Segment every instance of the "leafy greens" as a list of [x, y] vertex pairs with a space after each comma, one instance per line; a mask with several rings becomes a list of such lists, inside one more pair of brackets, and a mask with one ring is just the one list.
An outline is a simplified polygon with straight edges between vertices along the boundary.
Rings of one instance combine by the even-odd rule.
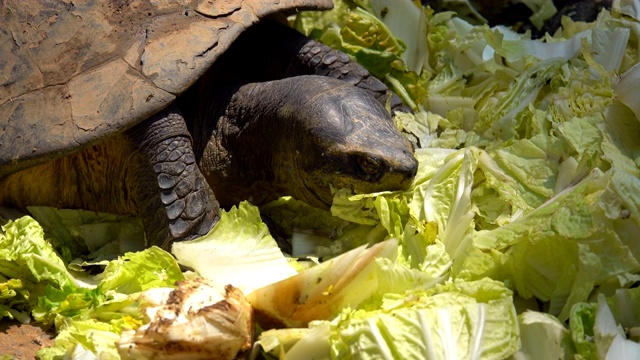
[[[82, 262], [67, 270], [77, 238], [96, 233], [128, 238], [108, 225], [84, 225], [88, 221], [112, 221], [107, 217], [91, 220], [42, 208], [31, 212], [44, 227], [56, 225], [51, 237], [61, 258], [45, 240], [45, 231], [29, 216], [5, 223], [0, 237], [0, 314], [26, 321], [30, 315], [58, 326], [57, 347], [41, 351], [44, 358], [73, 353], [117, 357], [113, 344], [122, 329], [137, 329], [145, 321], [136, 302], [141, 291], [157, 287], [171, 287], [175, 281], [199, 275], [230, 283], [244, 290], [257, 310], [295, 328], [273, 329], [262, 332], [253, 354], [283, 359], [332, 358], [471, 358], [475, 359], [602, 358], [637, 357], [640, 299], [640, 125], [636, 86], [640, 72], [638, 45], [640, 1], [614, 0], [611, 12], [604, 9], [593, 23], [562, 20], [563, 28], [539, 41], [502, 27], [472, 24], [450, 12], [436, 13], [409, 0], [391, 2], [382, 0], [337, 1], [330, 12], [301, 12], [291, 20], [299, 31], [347, 53], [383, 80], [413, 109], [414, 114], [396, 114], [395, 123], [415, 143], [419, 169], [413, 184], [406, 191], [359, 194], [337, 189], [330, 214], [285, 197], [259, 210], [245, 203], [225, 214], [211, 234], [173, 247], [179, 263], [191, 267], [199, 274], [181, 272], [171, 255], [155, 247], [114, 259], [101, 253], [88, 265], [107, 264], [103, 274], [95, 277], [77, 272]], [[263, 214], [278, 223], [292, 243], [294, 258], [284, 257], [259, 217]], [[538, 23], [554, 12], [551, 1], [526, 1]], [[242, 265], [211, 260], [214, 254]], [[403, 32], [407, 21], [419, 34]], [[297, 294], [286, 302], [278, 300], [281, 294]], [[123, 220], [133, 232], [136, 223]]]

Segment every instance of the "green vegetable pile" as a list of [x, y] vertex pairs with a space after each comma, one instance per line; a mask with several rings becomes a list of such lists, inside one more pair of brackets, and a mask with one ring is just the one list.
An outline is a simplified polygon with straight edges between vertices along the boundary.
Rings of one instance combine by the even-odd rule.
[[[640, 122], [640, 1], [615, 0], [611, 11], [603, 10], [593, 23], [564, 20], [559, 31], [538, 41], [503, 27], [473, 25], [451, 12], [435, 13], [408, 0], [335, 1], [334, 11], [301, 13], [291, 20], [299, 31], [349, 54], [392, 87], [415, 112], [395, 116], [396, 123], [414, 143], [420, 165], [414, 182], [408, 191], [356, 194], [337, 189], [330, 214], [286, 197], [259, 209], [245, 202], [224, 215], [209, 236], [175, 245], [172, 255], [157, 248], [129, 252], [116, 259], [108, 255], [123, 252], [123, 244], [142, 237], [135, 219], [34, 207], [32, 217], [18, 217], [5, 223], [0, 238], [0, 315], [55, 324], [58, 334], [55, 347], [41, 350], [40, 357], [85, 356], [119, 358], [114, 344], [123, 328], [136, 328], [146, 321], [135, 303], [140, 292], [153, 287], [169, 287], [185, 277], [205, 276], [240, 288], [257, 309], [272, 310], [279, 287], [299, 283], [311, 303], [326, 306], [326, 319], [287, 323], [291, 328], [262, 331], [252, 355], [286, 359], [597, 359], [640, 358]], [[292, 257], [282, 255], [259, 215], [268, 216], [291, 240]], [[536, 21], [549, 14], [550, 1], [530, 1]], [[77, 260], [79, 242], [92, 252], [91, 260]], [[112, 240], [106, 248], [92, 242], [96, 237]], [[192, 268], [194, 272], [181, 272], [178, 263]], [[313, 310], [301, 307], [302, 317]], [[87, 269], [101, 269], [97, 276]]]

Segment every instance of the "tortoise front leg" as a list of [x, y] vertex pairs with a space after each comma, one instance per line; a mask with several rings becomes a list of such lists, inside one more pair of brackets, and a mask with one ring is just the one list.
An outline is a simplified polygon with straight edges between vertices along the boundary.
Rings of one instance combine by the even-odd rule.
[[128, 131], [128, 136], [138, 145], [140, 152], [128, 180], [133, 191], [133, 197], [142, 220], [149, 245], [157, 245], [167, 249], [172, 241], [188, 239], [206, 234], [219, 219], [219, 207], [212, 191], [198, 168], [192, 146], [192, 140], [182, 115], [175, 107], [170, 107]]

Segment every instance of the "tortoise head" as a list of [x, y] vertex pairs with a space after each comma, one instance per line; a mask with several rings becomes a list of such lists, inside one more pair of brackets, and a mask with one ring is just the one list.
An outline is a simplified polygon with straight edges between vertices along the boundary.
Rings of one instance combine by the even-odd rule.
[[[386, 109], [369, 92], [342, 81], [322, 76], [309, 75], [243, 85], [232, 91], [231, 99], [222, 116], [214, 122], [204, 115], [205, 122], [216, 124], [216, 128], [207, 139], [199, 165], [221, 205], [226, 208], [247, 199], [256, 204], [263, 204], [288, 194], [319, 208], [328, 208], [333, 200], [332, 189], [348, 188], [358, 193], [405, 189], [414, 178], [417, 168], [411, 144], [399, 133]], [[209, 132], [198, 131], [193, 133], [196, 137]]]
[[280, 107], [284, 117], [291, 119], [291, 137], [288, 141], [286, 161], [282, 162], [279, 172], [286, 185], [289, 194], [312, 205], [325, 208], [330, 206], [333, 198], [331, 189], [349, 188], [358, 193], [369, 193], [388, 190], [399, 190], [407, 188], [412, 181], [417, 171], [417, 161], [413, 154], [413, 149], [409, 141], [399, 133], [386, 109], [368, 92], [341, 81], [323, 77], [312, 76], [315, 90], [314, 95], [305, 97], [296, 108]]

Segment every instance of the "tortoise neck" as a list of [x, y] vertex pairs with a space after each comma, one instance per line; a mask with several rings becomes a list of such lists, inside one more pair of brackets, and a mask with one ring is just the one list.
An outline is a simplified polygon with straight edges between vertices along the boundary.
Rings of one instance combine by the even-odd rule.
[[281, 116], [278, 111], [291, 97], [287, 90], [269, 82], [230, 87], [208, 97], [216, 101], [203, 105], [198, 118], [194, 120], [196, 131], [191, 131], [200, 168], [222, 206], [227, 208], [243, 200], [249, 200], [255, 204], [263, 204], [286, 194], [285, 183], [279, 174], [278, 167], [284, 162], [288, 164], [286, 146], [293, 130], [290, 126], [291, 122]]

